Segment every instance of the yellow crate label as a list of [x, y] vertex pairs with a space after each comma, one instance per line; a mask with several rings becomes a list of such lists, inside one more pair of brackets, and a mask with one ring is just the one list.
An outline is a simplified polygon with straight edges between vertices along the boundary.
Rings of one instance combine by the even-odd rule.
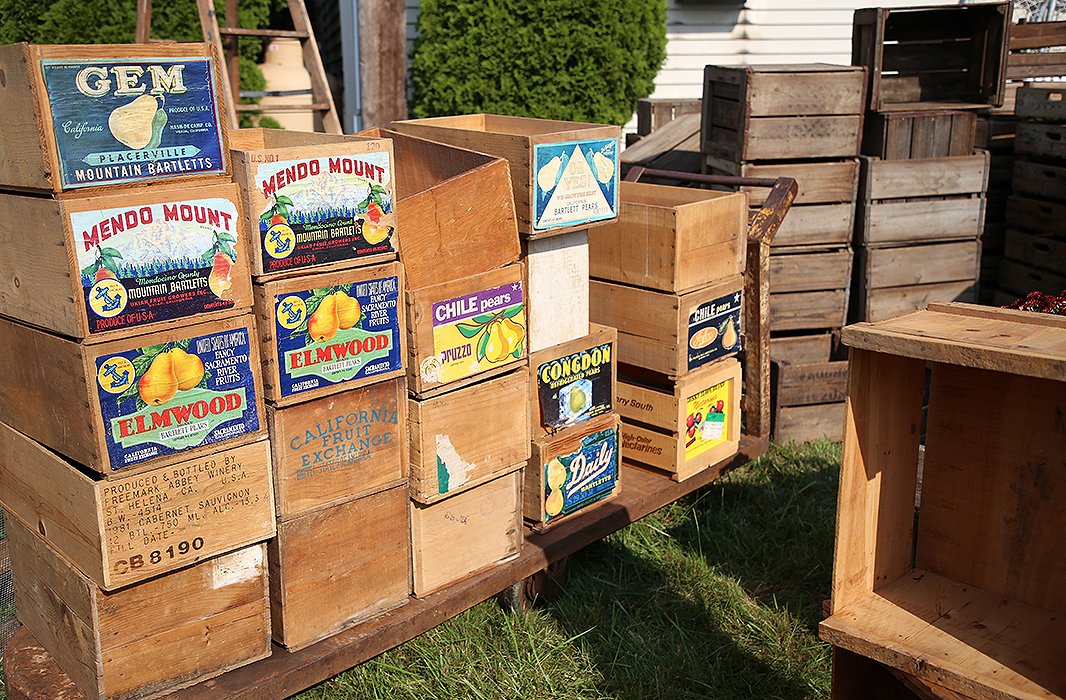
[[734, 383], [732, 378], [707, 388], [686, 399], [686, 422], [679, 430], [685, 441], [685, 461], [690, 460], [727, 441], [729, 437], [730, 431], [732, 398]]
[[467, 295], [435, 303], [433, 307], [433, 324], [434, 356], [424, 359], [419, 369], [424, 383], [445, 383], [465, 378], [521, 357], [525, 349], [526, 333], [522, 283], [518, 281]]

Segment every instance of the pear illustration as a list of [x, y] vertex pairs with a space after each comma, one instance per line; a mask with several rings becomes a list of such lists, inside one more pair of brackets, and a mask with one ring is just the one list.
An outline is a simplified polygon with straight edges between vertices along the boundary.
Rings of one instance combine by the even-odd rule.
[[229, 297], [232, 285], [231, 276], [231, 270], [233, 263], [229, 256], [220, 251], [214, 255], [212, 270], [209, 276], [209, 287], [214, 294], [221, 299]]
[[525, 332], [522, 326], [510, 318], [504, 318], [500, 320], [500, 324], [503, 337], [507, 340], [508, 348], [508, 354], [511, 354], [520, 348], [525, 337]]
[[204, 375], [204, 364], [196, 354], [191, 354], [180, 348], [175, 348], [170, 351], [172, 358], [173, 371], [177, 382], [177, 388], [183, 391], [191, 389], [199, 385]]
[[556, 490], [551, 493], [546, 500], [545, 505], [545, 512], [550, 518], [560, 514], [564, 506], [564, 500], [561, 491]]
[[727, 323], [725, 330], [722, 334], [722, 345], [726, 350], [730, 349], [736, 345], [738, 339], [738, 335], [733, 323], [733, 319], [731, 317]]
[[570, 394], [569, 399], [569, 407], [571, 412], [575, 414], [580, 413], [584, 408], [587, 400], [586, 393], [579, 387], [575, 387]]
[[537, 182], [541, 189], [546, 191], [554, 188], [562, 165], [561, 160], [559, 156], [555, 156], [539, 169], [537, 176]]
[[167, 116], [161, 105], [163, 98], [146, 94], [135, 98], [132, 102], [114, 109], [108, 119], [109, 128], [113, 136], [120, 142], [129, 148], [136, 150], [158, 147], [163, 129], [167, 122]]
[[167, 352], [163, 352], [156, 356], [147, 370], [138, 383], [138, 392], [144, 403], [154, 406], [159, 406], [167, 402], [176, 394], [178, 387], [178, 381], [174, 371], [173, 355]]
[[486, 332], [488, 335], [488, 339], [484, 348], [484, 356], [490, 363], [503, 362], [513, 351], [504, 330], [503, 324], [498, 320], [491, 322]]
[[566, 480], [566, 468], [558, 458], [554, 458], [548, 464], [546, 470], [546, 479], [547, 483], [552, 489], [556, 489], [562, 486]]
[[596, 174], [597, 178], [600, 182], [605, 184], [611, 180], [615, 171], [615, 166], [612, 161], [601, 153], [598, 152], [593, 155], [593, 162], [595, 166]]
[[373, 221], [372, 220], [361, 220], [361, 234], [368, 244], [375, 245], [381, 243], [389, 237], [393, 231], [392, 227], [387, 225], [374, 223]]
[[339, 320], [337, 310], [337, 300], [333, 294], [324, 298], [317, 309], [308, 320], [308, 332], [313, 341], [324, 342], [334, 337], [339, 329]]
[[357, 299], [352, 298], [342, 291], [338, 291], [332, 295], [336, 300], [336, 311], [339, 328], [346, 330], [355, 326], [358, 322], [361, 315], [361, 306]]

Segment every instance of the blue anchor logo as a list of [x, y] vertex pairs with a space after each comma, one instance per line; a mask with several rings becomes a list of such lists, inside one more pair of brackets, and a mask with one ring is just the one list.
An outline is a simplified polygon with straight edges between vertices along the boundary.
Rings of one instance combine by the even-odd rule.
[[301, 319], [304, 309], [293, 309], [292, 302], [286, 301], [281, 305], [280, 310], [283, 313], [287, 314], [286, 325], [292, 325], [297, 323]]
[[116, 389], [126, 385], [129, 379], [129, 373], [127, 369], [120, 372], [116, 371], [116, 366], [112, 364], [109, 364], [104, 367], [103, 376], [109, 378], [111, 381], [111, 387], [109, 388]]
[[268, 240], [274, 248], [275, 254], [279, 254], [287, 252], [292, 242], [290, 239], [280, 243], [280, 231], [277, 230], [269, 234]]
[[105, 300], [100, 310], [106, 312], [113, 311], [119, 308], [122, 302], [122, 296], [117, 294], [112, 296], [109, 292], [107, 286], [99, 286], [96, 291], [95, 298]]

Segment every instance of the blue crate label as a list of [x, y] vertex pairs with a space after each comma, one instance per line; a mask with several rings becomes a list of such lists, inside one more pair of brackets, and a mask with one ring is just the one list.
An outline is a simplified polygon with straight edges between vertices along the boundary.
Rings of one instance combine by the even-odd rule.
[[82, 59], [48, 60], [40, 61], [58, 152], [60, 181], [63, 189], [126, 183], [171, 177], [226, 173], [226, 165], [212, 58], [188, 58]]
[[90, 334], [193, 316], [197, 314], [233, 308], [231, 269], [237, 258], [238, 216], [234, 203], [222, 197], [198, 200], [181, 200], [133, 207], [76, 212], [69, 216], [83, 292], [83, 300]]
[[258, 220], [263, 271], [270, 273], [363, 258], [372, 255], [396, 252], [394, 237], [396, 223], [392, 195], [392, 171], [388, 150], [351, 155], [271, 162], [257, 165], [256, 183], [266, 201]]
[[617, 138], [537, 145], [534, 146], [534, 230], [558, 228], [611, 219], [617, 217], [619, 177]]
[[742, 293], [738, 292], [730, 293], [699, 306], [690, 314], [688, 326], [688, 370], [692, 370], [722, 357], [734, 354], [742, 349], [741, 328]]
[[249, 332], [245, 327], [234, 330], [147, 346], [97, 358], [98, 395], [107, 432], [107, 446], [112, 469], [218, 442], [259, 430], [253, 369], [250, 364]]
[[545, 506], [544, 519], [545, 523], [574, 512], [610, 494], [616, 486], [618, 475], [618, 429], [614, 427], [584, 437], [580, 446], [575, 452], [556, 456], [544, 466]]
[[537, 398], [539, 402], [542, 425], [548, 429], [561, 428], [583, 422], [612, 411], [613, 343], [606, 343], [560, 358], [548, 361], [535, 368], [537, 380]]
[[399, 280], [395, 275], [377, 279], [275, 296], [274, 303], [276, 342], [282, 397], [353, 380], [367, 378], [401, 369], [399, 311]]

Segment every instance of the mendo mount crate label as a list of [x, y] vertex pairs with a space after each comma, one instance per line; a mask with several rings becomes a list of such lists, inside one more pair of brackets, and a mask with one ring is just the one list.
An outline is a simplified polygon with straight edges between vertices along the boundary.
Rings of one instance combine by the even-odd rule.
[[125, 183], [169, 177], [226, 173], [226, 157], [217, 105], [214, 63], [210, 57], [171, 59], [145, 57], [129, 59], [82, 59], [42, 60], [41, 65], [57, 147], [62, 189]]
[[250, 365], [249, 332], [245, 327], [232, 330], [137, 348], [96, 358], [99, 403], [107, 430], [107, 447], [113, 469], [254, 432], [259, 429], [253, 369]]
[[615, 218], [618, 210], [619, 169], [618, 165], [618, 140], [603, 139], [534, 145], [534, 229], [539, 230], [564, 227]]
[[237, 257], [238, 215], [234, 202], [221, 198], [183, 200], [121, 208], [76, 212], [69, 215], [90, 334], [233, 308], [231, 269]]
[[612, 365], [613, 343], [604, 343], [563, 357], [544, 362], [535, 368], [537, 383], [537, 394], [543, 426], [549, 428], [560, 428], [580, 423], [612, 411]]
[[688, 461], [729, 440], [731, 432], [731, 422], [737, 418], [732, 415], [734, 380], [730, 378], [685, 398], [686, 422], [678, 431], [685, 441], [684, 459]]
[[690, 314], [688, 324], [688, 349], [687, 354], [688, 370], [693, 370], [719, 358], [738, 352], [742, 349], [741, 330], [742, 295], [740, 291], [727, 294], [699, 306]]
[[350, 260], [396, 251], [393, 239], [396, 219], [393, 208], [391, 163], [388, 150], [351, 155], [269, 162], [256, 166], [256, 182], [268, 204], [258, 214], [263, 272], [270, 273]]
[[518, 281], [435, 303], [432, 308], [434, 355], [423, 360], [419, 369], [423, 383], [445, 383], [465, 378], [521, 357], [526, 345], [526, 323], [522, 281]]
[[543, 466], [545, 502], [544, 523], [574, 512], [610, 494], [616, 486], [618, 475], [618, 428], [612, 427], [583, 437], [580, 447], [572, 453], [558, 455]]
[[382, 278], [279, 295], [274, 298], [275, 335], [282, 396], [289, 396], [321, 387], [373, 376], [401, 369], [399, 311], [399, 280], [396, 275]]

